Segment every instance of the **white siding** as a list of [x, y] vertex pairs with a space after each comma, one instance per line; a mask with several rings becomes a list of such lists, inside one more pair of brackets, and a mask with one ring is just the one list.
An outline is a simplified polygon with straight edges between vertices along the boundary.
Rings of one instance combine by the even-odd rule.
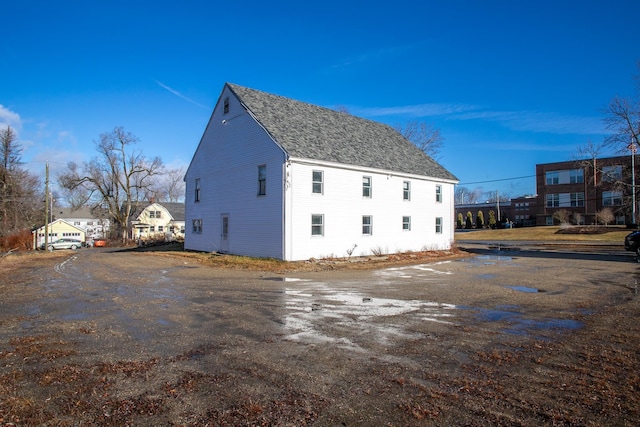
[[[328, 257], [347, 257], [349, 251], [356, 245], [353, 256], [369, 255], [375, 252], [390, 253], [431, 249], [449, 249], [453, 240], [453, 183], [431, 181], [424, 177], [390, 174], [379, 171], [356, 170], [340, 167], [293, 161], [287, 166], [286, 215], [286, 260], [295, 260]], [[322, 170], [324, 174], [324, 194], [312, 194], [312, 170]], [[314, 213], [324, 215], [324, 236], [311, 236], [311, 217]], [[362, 197], [363, 176], [370, 176], [372, 180], [372, 198]], [[372, 235], [362, 235], [362, 218], [365, 214], [372, 216]], [[411, 197], [409, 201], [403, 200], [403, 181], [411, 181]], [[411, 216], [411, 230], [402, 230], [402, 216]], [[436, 203], [436, 184], [442, 185], [442, 202]], [[442, 234], [436, 234], [436, 217], [442, 217]]]
[[[185, 177], [186, 184], [185, 217], [185, 248], [190, 250], [211, 251], [223, 251], [240, 255], [282, 258], [282, 167], [285, 157], [283, 152], [237, 101], [231, 93], [225, 90], [222, 95], [193, 158]], [[266, 196], [258, 196], [258, 165], [267, 165]], [[223, 214], [229, 216], [228, 245], [223, 242], [221, 226]], [[192, 232], [193, 219], [202, 219], [202, 234]], [[200, 202], [194, 202], [196, 178], [200, 179]], [[230, 112], [223, 114], [223, 99], [230, 97]]]

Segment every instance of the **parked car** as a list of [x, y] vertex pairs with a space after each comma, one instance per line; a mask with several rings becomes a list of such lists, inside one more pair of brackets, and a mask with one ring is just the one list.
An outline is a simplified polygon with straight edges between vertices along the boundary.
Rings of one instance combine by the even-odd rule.
[[105, 239], [95, 239], [93, 242], [93, 246], [96, 247], [105, 247], [107, 242], [106, 241]]
[[640, 258], [640, 229], [629, 234], [625, 238], [624, 244], [626, 250], [635, 252]]
[[[55, 241], [48, 243], [47, 248], [48, 250], [61, 249], [70, 249], [75, 250], [82, 247], [82, 243], [80, 240], [68, 238], [62, 238]], [[44, 249], [44, 244], [42, 244], [40, 249]]]

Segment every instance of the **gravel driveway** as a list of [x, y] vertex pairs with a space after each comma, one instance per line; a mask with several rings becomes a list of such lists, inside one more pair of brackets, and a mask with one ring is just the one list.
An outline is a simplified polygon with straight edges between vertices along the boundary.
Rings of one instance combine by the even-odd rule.
[[210, 268], [187, 256], [92, 249], [73, 252], [4, 257], [0, 261], [4, 274], [0, 320], [0, 425], [336, 425], [638, 425], [640, 421], [638, 293], [638, 265], [628, 253], [496, 250], [475, 249], [469, 257], [369, 270], [275, 273]]

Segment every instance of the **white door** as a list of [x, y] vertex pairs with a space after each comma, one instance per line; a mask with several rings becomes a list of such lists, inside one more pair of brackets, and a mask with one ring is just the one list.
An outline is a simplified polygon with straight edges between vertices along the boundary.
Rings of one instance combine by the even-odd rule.
[[221, 237], [220, 242], [219, 249], [221, 253], [229, 253], [229, 214], [221, 214]]

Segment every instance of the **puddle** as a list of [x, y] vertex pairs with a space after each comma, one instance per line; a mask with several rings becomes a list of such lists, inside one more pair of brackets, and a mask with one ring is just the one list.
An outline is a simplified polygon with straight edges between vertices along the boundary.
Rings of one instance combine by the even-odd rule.
[[479, 255], [474, 257], [473, 257], [462, 260], [461, 261], [470, 263], [476, 265], [494, 265], [500, 262], [505, 263], [510, 263], [514, 260], [511, 256], [497, 255]]
[[[583, 322], [578, 321], [571, 319], [556, 319], [552, 318], [532, 319], [527, 319], [523, 317], [522, 313], [515, 311], [517, 305], [494, 310], [465, 307], [459, 307], [462, 308], [478, 311], [478, 317], [482, 320], [489, 322], [497, 322], [502, 321], [506, 322], [510, 325], [503, 331], [507, 333], [521, 335], [528, 335], [534, 331], [571, 330], [575, 330], [584, 326]], [[509, 310], [510, 307], [515, 310]]]
[[302, 282], [311, 281], [308, 279], [293, 278], [281, 277], [268, 277], [264, 278], [261, 278], [261, 280], [269, 281], [284, 282]]
[[522, 286], [506, 286], [506, 287], [514, 290], [517, 291], [525, 293], [536, 293], [545, 292], [545, 291], [540, 289]]
[[[287, 340], [312, 343], [331, 343], [354, 350], [362, 350], [360, 345], [344, 335], [358, 339], [380, 342], [391, 342], [397, 339], [418, 339], [421, 335], [407, 330], [411, 323], [418, 323], [428, 321], [451, 324], [455, 305], [417, 300], [401, 300], [386, 298], [376, 298], [353, 292], [332, 293], [326, 290], [315, 292], [287, 289], [285, 293], [285, 307], [290, 311], [284, 318], [284, 327], [288, 330]], [[410, 316], [395, 317], [409, 313]]]
[[450, 261], [442, 261], [437, 263], [414, 265], [389, 268], [375, 272], [376, 275], [385, 277], [410, 279], [418, 277], [424, 280], [426, 278], [430, 280], [436, 280], [439, 275], [449, 275], [453, 273], [450, 271], [438, 269], [452, 262]]

